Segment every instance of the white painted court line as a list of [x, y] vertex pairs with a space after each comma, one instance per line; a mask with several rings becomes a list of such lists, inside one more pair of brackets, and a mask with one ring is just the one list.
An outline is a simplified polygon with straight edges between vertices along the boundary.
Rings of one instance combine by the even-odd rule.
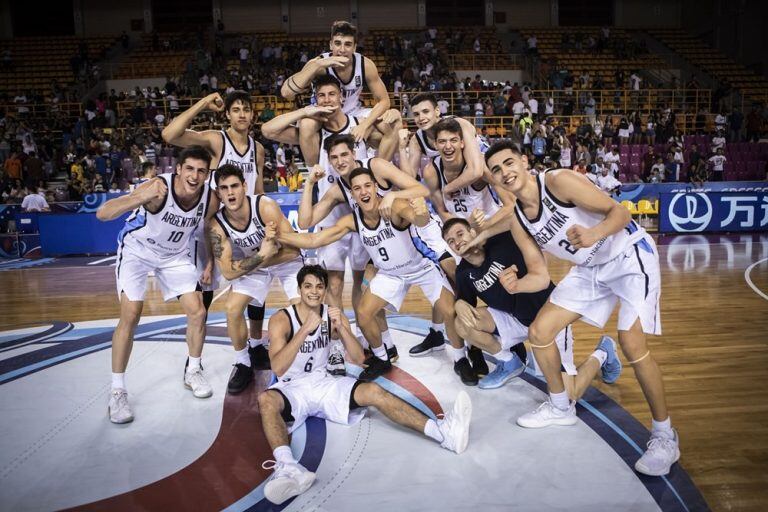
[[222, 296], [229, 290], [229, 286], [228, 286], [213, 298], [211, 303], [215, 302], [218, 299]]
[[88, 263], [88, 265], [95, 265], [108, 261], [116, 261], [117, 256], [112, 256], [91, 262]]
[[752, 289], [756, 293], [764, 299], [768, 301], [768, 296], [758, 288], [752, 281], [750, 275], [751, 272], [754, 267], [764, 262], [768, 261], [768, 258], [764, 258], [757, 261], [748, 267], [745, 271], [744, 277], [747, 283]]

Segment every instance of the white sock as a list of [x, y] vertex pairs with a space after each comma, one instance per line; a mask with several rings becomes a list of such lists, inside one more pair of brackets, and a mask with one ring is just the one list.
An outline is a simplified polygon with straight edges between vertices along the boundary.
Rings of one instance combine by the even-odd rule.
[[117, 373], [113, 372], [112, 375], [112, 386], [111, 384], [112, 389], [126, 389], [125, 382], [125, 373]]
[[456, 362], [467, 356], [466, 347], [458, 348], [458, 349], [448, 344], [447, 348], [452, 358], [453, 362]]
[[666, 417], [668, 418], [660, 422], [652, 419], [652, 433], [661, 433], [673, 435], [671, 424], [671, 417]]
[[508, 350], [506, 350], [502, 349], [501, 351], [497, 353], [492, 355], [495, 359], [506, 362], [512, 360], [513, 358], [514, 353]]
[[596, 349], [590, 356], [595, 358], [598, 360], [601, 367], [605, 364], [607, 357], [607, 352], [601, 349]]
[[437, 324], [433, 322], [431, 324], [431, 329], [443, 333], [445, 336], [445, 324], [443, 323]]
[[286, 445], [282, 445], [274, 449], [273, 454], [275, 458], [276, 462], [285, 463], [295, 463], [297, 462], [292, 453], [290, 447]]
[[189, 362], [188, 364], [187, 371], [192, 371], [200, 368], [201, 364], [200, 362], [202, 358], [198, 357], [192, 357], [191, 355], [187, 357]]
[[259, 338], [249, 338], [248, 342], [248, 346], [252, 348], [260, 345], [264, 345], [265, 341], [263, 337]]
[[235, 352], [235, 364], [243, 364], [249, 367], [251, 367], [250, 357], [248, 353], [248, 349], [247, 347], [243, 349]]
[[570, 406], [570, 402], [567, 394], [567, 390], [559, 393], [549, 393], [550, 399], [553, 405], [558, 409], [562, 411], [566, 411]]
[[436, 421], [432, 419], [428, 419], [425, 425], [424, 430], [424, 434], [429, 437], [440, 443], [444, 440], [443, 436]]
[[386, 331], [382, 331], [381, 335], [382, 341], [384, 345], [387, 349], [391, 348], [394, 344], [390, 333], [389, 330], [384, 330]]
[[382, 360], [386, 361], [387, 359], [387, 355], [385, 346], [383, 344], [376, 348], [372, 348], [372, 351], [376, 357]]

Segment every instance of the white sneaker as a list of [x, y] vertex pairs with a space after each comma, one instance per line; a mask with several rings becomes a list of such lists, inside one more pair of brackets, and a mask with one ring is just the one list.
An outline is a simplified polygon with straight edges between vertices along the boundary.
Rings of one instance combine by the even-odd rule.
[[458, 454], [466, 450], [468, 443], [470, 422], [472, 414], [472, 404], [469, 395], [464, 391], [460, 391], [454, 403], [452, 410], [446, 414], [442, 420], [438, 422], [438, 426], [443, 438], [441, 446]]
[[651, 437], [647, 445], [647, 450], [635, 464], [635, 469], [640, 473], [650, 476], [663, 476], [668, 474], [672, 465], [680, 459], [679, 441], [677, 431], [673, 429], [673, 437], [669, 437], [662, 433], [651, 433]]
[[202, 373], [202, 368], [197, 368], [195, 369], [189, 369], [185, 372], [184, 381], [185, 386], [192, 391], [194, 396], [198, 398], [207, 398], [212, 396], [212, 388]]
[[134, 418], [127, 396], [127, 390], [120, 388], [111, 390], [108, 408], [108, 412], [110, 421], [117, 424], [122, 424], [132, 422]]
[[297, 462], [295, 463], [282, 463], [269, 460], [262, 463], [262, 468], [275, 470], [273, 476], [266, 484], [264, 490], [265, 497], [271, 502], [277, 505], [281, 504], [291, 498], [303, 493], [310, 488], [316, 477], [315, 473], [309, 471]]
[[553, 425], [570, 426], [577, 423], [577, 419], [574, 401], [570, 401], [568, 410], [561, 410], [554, 406], [549, 399], [540, 405], [536, 410], [521, 416], [517, 419], [517, 424], [522, 427], [527, 428], [541, 428]]

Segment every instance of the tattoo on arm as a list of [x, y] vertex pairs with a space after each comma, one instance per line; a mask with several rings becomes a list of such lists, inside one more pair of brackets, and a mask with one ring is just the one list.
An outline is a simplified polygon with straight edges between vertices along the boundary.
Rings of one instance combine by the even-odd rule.
[[259, 266], [264, 260], [262, 256], [257, 253], [253, 255], [245, 258], [241, 260], [232, 261], [232, 270], [237, 271], [244, 271], [248, 272]]
[[215, 259], [220, 259], [223, 253], [222, 240], [222, 236], [218, 233], [212, 229], [209, 232], [209, 238], [213, 255]]

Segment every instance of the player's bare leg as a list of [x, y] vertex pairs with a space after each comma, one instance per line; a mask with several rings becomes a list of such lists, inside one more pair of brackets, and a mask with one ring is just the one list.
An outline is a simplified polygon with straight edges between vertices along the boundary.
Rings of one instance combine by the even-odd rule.
[[120, 301], [120, 319], [113, 333], [111, 358], [112, 370], [112, 382], [108, 410], [110, 421], [120, 424], [133, 421], [134, 417], [132, 410], [128, 402], [128, 396], [125, 383], [125, 373], [132, 349], [135, 330], [140, 320], [143, 307], [143, 301], [130, 301], [125, 294], [121, 292]]
[[203, 303], [201, 292], [190, 292], [182, 295], [179, 300], [187, 318], [187, 326], [186, 337], [189, 353], [184, 379], [185, 386], [191, 390], [197, 398], [206, 398], [212, 396], [212, 389], [202, 373], [201, 359], [205, 333], [206, 310]]
[[366, 367], [360, 375], [359, 379], [365, 381], [370, 381], [385, 373], [391, 369], [391, 363], [386, 348], [383, 344], [379, 323], [376, 317], [388, 304], [385, 300], [373, 294], [370, 289], [366, 289], [363, 293], [358, 308], [358, 314], [359, 324], [364, 336], [369, 344], [374, 356], [368, 358], [365, 362]]

